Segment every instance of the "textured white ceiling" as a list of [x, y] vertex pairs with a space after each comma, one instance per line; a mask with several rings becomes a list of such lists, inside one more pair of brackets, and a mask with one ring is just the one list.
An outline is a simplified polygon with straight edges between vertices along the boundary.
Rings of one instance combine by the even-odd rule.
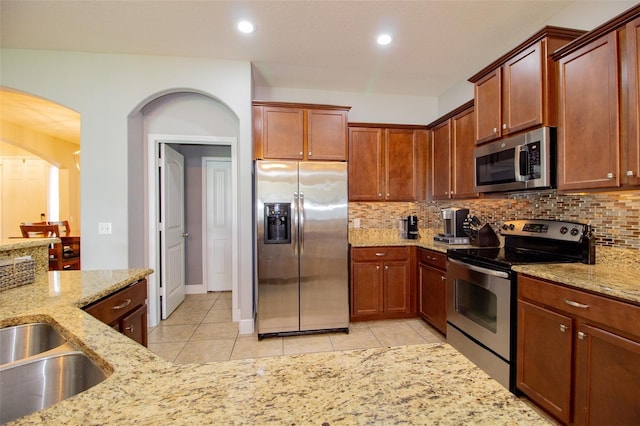
[[[292, 1], [134, 0], [60, 0], [0, 0], [0, 46], [7, 48], [16, 48], [184, 56], [249, 61], [253, 64], [255, 84], [261, 86], [438, 97], [452, 87], [460, 83], [541, 28], [567, 7], [585, 0], [499, 0], [332, 1], [328, 0]], [[234, 26], [240, 18], [252, 20], [257, 30], [251, 35], [240, 34]], [[375, 44], [376, 35], [383, 30], [395, 38], [390, 46], [380, 47]], [[601, 4], [617, 0], [600, 0]]]
[[[59, 1], [1, 0], [1, 43], [3, 47], [202, 57], [252, 61], [256, 75], [256, 84], [280, 87], [433, 96], [437, 96], [453, 85], [462, 81], [540, 28], [554, 15], [575, 0], [495, 1], [474, 0], [452, 1], [194, 1], [185, 0], [163, 1]], [[239, 18], [248, 18], [255, 23], [256, 31], [250, 35], [239, 34], [234, 25]], [[376, 35], [383, 30], [395, 37], [391, 45], [381, 48], [375, 44]]]

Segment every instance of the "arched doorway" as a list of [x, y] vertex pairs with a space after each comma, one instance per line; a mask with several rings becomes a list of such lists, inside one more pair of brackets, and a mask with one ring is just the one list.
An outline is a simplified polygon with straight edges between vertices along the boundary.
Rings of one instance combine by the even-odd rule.
[[[80, 113], [53, 102], [27, 93], [0, 87], [0, 108], [2, 112], [0, 130], [0, 212], [0, 238], [20, 236], [19, 223], [24, 222], [68, 220], [74, 233], [80, 233]], [[27, 200], [24, 196], [25, 193], [31, 194]]]
[[[156, 162], [158, 144], [167, 143], [183, 147], [186, 155], [192, 157], [192, 164], [202, 164], [201, 158], [220, 155], [220, 151], [214, 148], [225, 148], [232, 163], [232, 176], [237, 180], [239, 120], [233, 111], [210, 95], [193, 91], [177, 90], [158, 94], [143, 102], [129, 117], [130, 136], [129, 141], [129, 262], [132, 267], [148, 266], [157, 271], [160, 266], [158, 253], [159, 243], [157, 222], [158, 208], [158, 196]], [[187, 228], [192, 243], [188, 252], [187, 267], [191, 269], [187, 275], [186, 290], [190, 294], [207, 288], [202, 281], [205, 276], [202, 272], [206, 254], [203, 248], [202, 231], [203, 217], [197, 213], [201, 208], [197, 200], [189, 209], [191, 213], [196, 212], [196, 216], [189, 215], [192, 226]], [[160, 318], [160, 301], [159, 274], [153, 274], [149, 279], [149, 311], [150, 325], [155, 326]], [[235, 320], [239, 319], [237, 294], [238, 290], [237, 220], [233, 220], [234, 231], [232, 257], [232, 312]], [[233, 189], [233, 217], [237, 216], [237, 189]], [[195, 191], [204, 197], [206, 189], [203, 185]], [[190, 191], [200, 185], [189, 185]], [[234, 181], [233, 188], [238, 187]]]

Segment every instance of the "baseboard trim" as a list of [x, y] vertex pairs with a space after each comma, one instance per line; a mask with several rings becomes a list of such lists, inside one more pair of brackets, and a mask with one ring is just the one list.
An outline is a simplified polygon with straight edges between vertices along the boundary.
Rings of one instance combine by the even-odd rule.
[[253, 334], [255, 329], [254, 324], [255, 326], [255, 321], [252, 319], [248, 320], [240, 320], [239, 323], [239, 334]]
[[203, 294], [207, 293], [207, 290], [204, 284], [197, 284], [195, 285], [185, 285], [185, 294]]

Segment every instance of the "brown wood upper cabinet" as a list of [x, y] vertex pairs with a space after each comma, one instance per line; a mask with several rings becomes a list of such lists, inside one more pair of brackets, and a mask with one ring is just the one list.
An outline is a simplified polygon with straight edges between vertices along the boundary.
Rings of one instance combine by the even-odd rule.
[[584, 33], [583, 31], [547, 26], [476, 74], [469, 79], [475, 86], [474, 90], [476, 125], [476, 143], [481, 144], [510, 134], [541, 125], [550, 126], [557, 126], [556, 78], [555, 65], [550, 56], [555, 50]]
[[640, 52], [639, 48], [640, 6], [636, 6], [555, 52], [552, 58], [558, 62], [559, 86], [558, 168], [558, 189], [568, 191], [591, 189], [615, 189], [621, 187], [639, 185], [640, 165]]
[[322, 105], [286, 103], [254, 102], [253, 107], [254, 135], [254, 159], [312, 160], [333, 161], [344, 161], [348, 160], [347, 124], [349, 107]]
[[413, 201], [426, 199], [426, 170], [427, 126], [411, 126], [361, 123], [349, 123], [349, 201]]
[[474, 101], [472, 100], [430, 124], [431, 132], [431, 144], [430, 195], [431, 199], [471, 198], [478, 197], [478, 193], [474, 192], [473, 157], [473, 150], [475, 146], [475, 126]]

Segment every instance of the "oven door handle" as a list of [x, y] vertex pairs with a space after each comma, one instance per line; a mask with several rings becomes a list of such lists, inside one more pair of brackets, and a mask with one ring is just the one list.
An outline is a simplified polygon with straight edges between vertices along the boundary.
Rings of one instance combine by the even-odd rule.
[[506, 272], [493, 270], [473, 265], [453, 259], [448, 259], [449, 262], [459, 265], [462, 267], [481, 273], [492, 276], [503, 278], [509, 278], [509, 273]]

